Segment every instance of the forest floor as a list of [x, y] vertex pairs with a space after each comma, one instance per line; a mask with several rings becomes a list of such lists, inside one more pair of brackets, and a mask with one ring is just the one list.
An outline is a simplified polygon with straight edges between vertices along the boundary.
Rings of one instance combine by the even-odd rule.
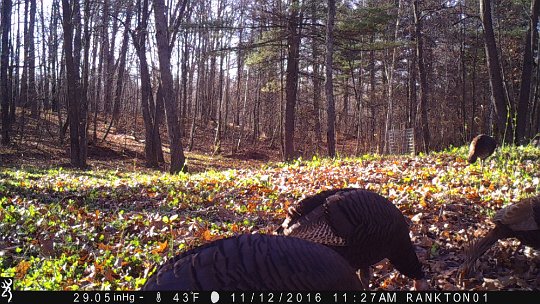
[[[69, 169], [67, 146], [54, 143], [45, 122], [28, 120], [24, 138], [15, 137], [15, 144], [0, 151], [0, 276], [15, 276], [15, 289], [46, 290], [135, 290], [140, 288], [148, 276], [165, 258], [213, 240], [241, 233], [272, 233], [284, 219], [288, 207], [300, 199], [326, 189], [338, 187], [357, 187], [372, 190], [390, 199], [411, 221], [411, 234], [431, 287], [438, 290], [540, 290], [540, 253], [529, 248], [516, 251], [518, 243], [515, 239], [502, 240], [480, 258], [472, 278], [458, 282], [457, 275], [469, 242], [486, 234], [491, 227], [490, 216], [503, 206], [540, 192], [540, 149], [531, 146], [499, 148], [481, 170], [479, 164], [469, 165], [466, 161], [466, 147], [453, 148], [446, 151], [415, 156], [394, 156], [366, 155], [356, 158], [298, 160], [288, 164], [278, 162], [279, 154], [267, 148], [234, 157], [214, 156], [200, 148], [186, 154], [191, 173], [174, 175], [145, 168], [140, 135], [110, 134], [110, 143], [91, 146], [89, 156], [90, 170]], [[413, 282], [396, 272], [389, 263], [383, 261], [375, 266], [372, 287], [390, 290], [409, 290]]]
[[[18, 113], [18, 121], [13, 128], [13, 144], [7, 147], [0, 146], [0, 166], [17, 167], [25, 166], [46, 168], [58, 166], [69, 167], [69, 133], [66, 134], [61, 142], [57, 116], [47, 113], [43, 119], [34, 119], [28, 116], [21, 120], [22, 113]], [[94, 169], [125, 169], [146, 171], [144, 149], [144, 130], [142, 118], [130, 123], [120, 122], [121, 128], [112, 127], [105, 140], [103, 140], [107, 130], [109, 121], [99, 118], [96, 130], [97, 140], [93, 140], [93, 123], [89, 125], [88, 165]], [[222, 153], [215, 155], [212, 150], [214, 131], [211, 126], [197, 123], [192, 151], [185, 151], [189, 172], [200, 172], [208, 170], [220, 170], [234, 168], [246, 168], [259, 167], [269, 161], [279, 161], [280, 157], [279, 149], [269, 147], [268, 143], [262, 141], [243, 149], [233, 154], [230, 141], [224, 141], [222, 145]], [[162, 128], [161, 133], [164, 146], [164, 157], [169, 163], [168, 139], [166, 135], [166, 128]], [[165, 171], [168, 169], [166, 164], [162, 164], [160, 169]], [[183, 144], [186, 149], [187, 138], [183, 138]]]

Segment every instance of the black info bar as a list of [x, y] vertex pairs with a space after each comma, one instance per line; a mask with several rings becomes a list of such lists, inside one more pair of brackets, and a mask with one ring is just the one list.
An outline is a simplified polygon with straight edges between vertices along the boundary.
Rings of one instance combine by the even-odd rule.
[[160, 292], [120, 291], [11, 291], [2, 293], [0, 303], [26, 304], [31, 303], [56, 303], [60, 304], [77, 303], [90, 303], [94, 304], [105, 303], [112, 303], [119, 304], [123, 303], [138, 304], [154, 303], [159, 304], [176, 304], [180, 303], [209, 304], [222, 303], [226, 304], [277, 303], [320, 303], [329, 304], [368, 303], [488, 303], [492, 304], [521, 303], [537, 303], [540, 299], [540, 291], [424, 291], [420, 292], [394, 291], [316, 292], [293, 292], [281, 291], [271, 292], [265, 291], [241, 292], [219, 291], [206, 292], [192, 291], [175, 292], [165, 291]]

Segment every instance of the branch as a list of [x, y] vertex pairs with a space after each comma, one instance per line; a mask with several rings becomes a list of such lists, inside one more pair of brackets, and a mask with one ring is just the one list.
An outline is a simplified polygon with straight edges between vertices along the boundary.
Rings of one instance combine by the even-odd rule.
[[481, 22], [480, 16], [476, 15], [463, 14], [461, 15], [466, 15], [466, 17], [459, 20], [453, 23], [452, 26], [454, 26], [461, 23], [462, 22], [468, 19], [474, 19]]
[[[170, 49], [172, 49], [174, 45], [176, 38], [176, 36], [182, 23], [181, 21], [183, 20], [187, 5], [189, 1], [190, 0], [182, 0], [182, 2], [181, 3], [180, 1], [175, 9], [174, 15], [177, 15], [175, 19], [172, 23], [172, 35], [170, 39], [169, 44]], [[188, 13], [191, 13], [191, 9], [190, 12]]]

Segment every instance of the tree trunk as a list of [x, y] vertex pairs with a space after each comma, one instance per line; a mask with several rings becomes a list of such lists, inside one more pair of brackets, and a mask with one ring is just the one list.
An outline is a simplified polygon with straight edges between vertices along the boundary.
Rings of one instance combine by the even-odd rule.
[[[80, 94], [80, 117], [79, 130], [81, 159], [87, 160], [87, 154], [88, 140], [87, 136], [88, 114], [88, 98], [89, 76], [89, 59], [91, 30], [91, 4], [89, 0], [85, 0], [84, 3], [84, 32], [81, 31], [81, 19], [80, 12], [77, 16], [77, 24], [79, 24], [79, 28], [75, 37], [74, 49], [75, 53], [79, 55], [75, 65], [82, 67], [82, 78], [79, 85], [81, 91]], [[80, 56], [82, 49], [83, 51], [83, 58], [82, 63]], [[84, 44], [81, 36], [82, 34], [84, 37]]]
[[312, 42], [311, 40], [312, 46], [313, 74], [313, 108], [314, 130], [314, 134], [317, 146], [316, 148], [317, 153], [322, 146], [322, 132], [320, 115], [321, 85], [321, 77], [319, 60], [320, 54], [318, 47], [317, 36], [317, 20], [316, 16], [317, 12], [317, 6], [314, 0], [311, 5], [311, 20], [312, 24], [311, 28]]
[[417, 0], [413, 1], [413, 6], [416, 40], [416, 49], [418, 69], [420, 80], [420, 100], [417, 106], [416, 128], [422, 140], [420, 147], [420, 151], [429, 152], [430, 142], [430, 136], [427, 113], [428, 105], [428, 94], [429, 92], [428, 87], [426, 65], [424, 55], [422, 20], [420, 15], [419, 2], [420, 1]]
[[232, 150], [234, 151], [239, 151], [242, 143], [242, 139], [244, 135], [244, 129], [247, 123], [246, 113], [247, 111], [247, 98], [249, 89], [250, 77], [250, 72], [249, 65], [246, 72], [245, 88], [244, 86], [244, 88], [242, 100], [243, 100], [242, 104], [242, 108], [241, 117], [243, 118], [240, 124], [237, 138], [234, 140], [237, 142], [232, 145], [236, 147]]
[[[31, 104], [30, 92], [29, 85], [29, 78], [30, 54], [30, 46], [34, 44], [33, 38], [30, 34], [29, 29], [29, 10], [30, 2], [29, 0], [25, 0], [24, 13], [24, 22], [23, 26], [24, 37], [23, 41], [24, 45], [23, 48], [24, 58], [22, 70], [20, 89], [20, 97], [16, 100], [22, 105], [22, 109], [17, 130], [18, 130], [20, 135], [19, 137], [22, 141], [25, 131], [26, 121], [26, 110]], [[20, 63], [16, 60], [17, 65]], [[18, 26], [19, 29], [22, 26]], [[19, 46], [17, 43], [17, 49]], [[12, 118], [15, 120], [15, 117]]]
[[219, 72], [219, 78], [218, 99], [216, 103], [216, 123], [214, 139], [214, 148], [212, 153], [217, 154], [221, 153], [221, 138], [223, 113], [222, 112], [223, 95], [224, 71], [223, 67], [224, 63], [224, 55], [222, 51], [220, 55]]
[[112, 118], [104, 136], [103, 141], [104, 141], [109, 133], [112, 126], [115, 125], [118, 127], [118, 123], [120, 116], [121, 99], [122, 95], [124, 78], [124, 74], [126, 65], [126, 59], [128, 47], [129, 39], [129, 29], [131, 21], [131, 8], [128, 8], [126, 14], [125, 29], [123, 35], [123, 39], [119, 57], [118, 69], [116, 81], [116, 87], [113, 104]]
[[86, 168], [86, 159], [82, 158], [80, 136], [80, 106], [79, 101], [80, 97], [79, 76], [79, 67], [76, 65], [77, 61], [75, 51], [77, 48], [74, 38], [74, 31], [75, 27], [81, 25], [75, 22], [80, 19], [80, 13], [78, 0], [62, 0], [64, 39], [64, 47], [67, 82], [68, 116], [70, 131], [70, 157], [72, 166], [79, 168]]
[[[115, 48], [116, 36], [118, 29], [117, 15], [119, 10], [113, 7], [110, 0], [105, 0], [103, 6], [104, 13], [103, 14], [103, 27], [102, 31], [104, 64], [103, 74], [104, 84], [103, 94], [104, 104], [104, 110], [107, 114], [111, 113], [112, 94], [113, 88], [113, 82], [115, 70], [115, 56], [114, 52]], [[112, 30], [110, 40], [109, 37], [109, 31], [108, 31], [110, 24], [109, 20], [112, 20]], [[113, 10], [112, 13], [110, 10], [112, 5]]]
[[42, 0], [40, 8], [40, 23], [41, 27], [42, 51], [41, 60], [42, 70], [42, 74], [46, 76], [42, 78], [43, 88], [42, 96], [43, 102], [43, 106], [44, 110], [50, 110], [50, 94], [49, 87], [50, 87], [49, 83], [51, 72], [50, 74], [48, 63], [46, 55], [45, 57], [46, 51], [47, 42], [46, 33], [45, 19], [44, 17], [45, 13], [43, 1]]
[[59, 19], [59, 5], [58, 0], [53, 0], [51, 11], [51, 17], [49, 29], [50, 31], [49, 56], [50, 67], [51, 77], [51, 107], [53, 111], [58, 111], [59, 107], [58, 95], [57, 88], [57, 53], [59, 48], [58, 45], [58, 40], [57, 26]]
[[484, 31], [484, 41], [489, 77], [489, 81], [492, 95], [491, 98], [495, 111], [498, 136], [508, 142], [511, 138], [512, 130], [511, 118], [508, 114], [508, 102], [505, 97], [504, 86], [502, 78], [501, 69], [492, 21], [492, 6], [491, 8], [492, 0], [480, 0], [480, 14]]
[[407, 128], [412, 128], [415, 126], [416, 116], [417, 94], [417, 88], [416, 86], [417, 82], [416, 78], [417, 74], [417, 57], [416, 52], [412, 51], [411, 56], [410, 62], [408, 64], [408, 89], [407, 93], [408, 97], [408, 111]]
[[334, 36], [333, 34], [336, 5], [335, 0], [328, 0], [328, 8], [326, 32], [326, 54], [325, 58], [326, 74], [325, 90], [327, 102], [327, 140], [328, 156], [333, 158], [336, 154], [335, 129], [335, 107], [333, 87], [333, 52]]
[[[378, 100], [376, 98], [376, 90], [375, 92], [376, 80], [375, 51], [371, 48], [369, 59], [370, 82], [369, 86], [370, 88], [369, 97], [370, 105], [369, 105], [371, 117], [368, 118], [369, 124], [369, 132], [368, 147], [376, 146], [377, 139], [375, 133], [376, 135], [376, 129], [375, 125], [376, 117], [375, 115], [376, 111], [376, 104]], [[370, 38], [370, 42], [372, 45], [375, 41], [375, 36], [373, 33]]]
[[[397, 52], [397, 48], [395, 45], [392, 49], [392, 55], [390, 64], [387, 70], [388, 72], [388, 94], [387, 98], [388, 104], [385, 122], [385, 139], [383, 147], [383, 153], [388, 153], [389, 148], [387, 144], [388, 144], [388, 135], [390, 130], [393, 126], [391, 124], [393, 120], [393, 111], [394, 99], [393, 94], [394, 84], [394, 73], [396, 62]], [[394, 43], [398, 42], [399, 36], [399, 32], [401, 13], [402, 5], [402, 1], [398, 0], [397, 14], [396, 21], [394, 28]]]
[[11, 24], [11, 13], [12, 5], [11, 0], [2, 0], [1, 23], [1, 27], [2, 35], [1, 39], [0, 64], [0, 94], [2, 117], [2, 144], [7, 146], [10, 142], [10, 128], [11, 122], [9, 113], [10, 103], [10, 90], [8, 80], [9, 50], [9, 35]]
[[31, 43], [28, 47], [28, 62], [27, 60], [28, 68], [28, 95], [27, 97], [30, 103], [31, 109], [31, 116], [36, 119], [39, 115], [39, 110], [37, 96], [36, 92], [35, 73], [35, 44], [34, 35], [36, 15], [36, 0], [30, 0], [30, 15], [28, 31], [29, 38], [27, 39]]
[[299, 0], [293, 0], [291, 4], [291, 11], [287, 25], [287, 32], [288, 36], [287, 40], [288, 48], [285, 91], [286, 95], [284, 146], [284, 157], [286, 161], [292, 160], [295, 156], [294, 145], [295, 117], [295, 112], [298, 84], [299, 62], [300, 28], [299, 23]]
[[[10, 120], [11, 124], [15, 123], [16, 119], [16, 115], [15, 114], [17, 105], [20, 105], [20, 102], [22, 99], [21, 93], [23, 84], [22, 79], [20, 76], [20, 69], [10, 68], [8, 74], [9, 72], [9, 77], [12, 81], [11, 88], [12, 86], [12, 92], [10, 100], [11, 104], [9, 111]], [[17, 29], [15, 41], [12, 52], [13, 54], [13, 58], [11, 61], [11, 65], [18, 65], [20, 61], [20, 50], [21, 36], [20, 32], [22, 27], [18, 25]], [[14, 14], [16, 17], [18, 23], [20, 20], [20, 5], [16, 5], [16, 10]], [[23, 74], [24, 72], [24, 66], [23, 68]]]
[[[475, 121], [476, 116], [477, 112], [477, 90], [476, 79], [479, 53], [477, 48], [475, 48], [474, 51], [472, 62], [471, 85], [472, 112], [471, 115], [471, 135], [478, 133]], [[475, 32], [475, 44], [478, 45], [479, 37], [478, 33], [479, 31], [478, 28]]]
[[[360, 151], [360, 144], [361, 140], [360, 139], [362, 135], [362, 120], [363, 116], [362, 114], [363, 110], [362, 99], [363, 85], [361, 67], [360, 65], [360, 71], [358, 77], [358, 85], [355, 79], [356, 79], [354, 71], [353, 62], [349, 60], [348, 65], [350, 70], [351, 76], [352, 85], [356, 103], [355, 106], [356, 113], [355, 116], [356, 140], [355, 149], [355, 155], [359, 155]], [[362, 54], [360, 54], [360, 62], [362, 62]]]
[[181, 69], [182, 73], [181, 78], [181, 88], [182, 92], [181, 107], [181, 113], [180, 117], [181, 121], [181, 129], [185, 130], [187, 126], [186, 124], [187, 120], [188, 94], [188, 79], [190, 67], [189, 68], [190, 49], [190, 45], [188, 41], [189, 33], [186, 29], [185, 31], [184, 36], [184, 46], [182, 50], [182, 56]]
[[259, 137], [260, 137], [259, 129], [260, 121], [260, 113], [261, 95], [262, 87], [261, 89], [262, 74], [260, 71], [257, 76], [257, 79], [255, 88], [256, 92], [256, 96], [253, 105], [253, 125], [252, 130], [253, 128], [253, 134], [252, 141], [254, 144], [254, 146], [257, 146]]
[[[532, 119], [531, 129], [530, 132], [531, 136], [536, 136], [536, 134], [540, 133], [540, 67], [536, 66], [535, 82], [534, 91], [532, 99], [532, 109], [531, 113]], [[540, 53], [537, 52], [536, 59], [540, 63]], [[539, 48], [540, 50], [540, 46], [536, 46]]]
[[537, 42], [537, 36], [538, 32], [537, 27], [540, 9], [540, 0], [531, 0], [531, 14], [528, 29], [526, 33], [524, 49], [522, 70], [521, 79], [521, 83], [517, 113], [517, 121], [515, 142], [518, 144], [523, 144], [527, 136], [526, 129], [529, 122], [528, 119], [529, 106], [531, 89], [531, 81], [533, 72], [534, 52]]
[[162, 155], [161, 149], [159, 129], [156, 120], [156, 107], [153, 100], [150, 74], [146, 56], [146, 39], [149, 14], [149, 5], [148, 0], [138, 0], [137, 6], [138, 10], [138, 26], [132, 33], [132, 38], [135, 50], [139, 60], [141, 79], [141, 105], [145, 129], [145, 152], [146, 166], [152, 168], [158, 168], [159, 155]]
[[[23, 110], [29, 106], [28, 89], [28, 75], [29, 57], [28, 53], [31, 42], [28, 31], [29, 1], [25, 0], [24, 11], [24, 22], [23, 26], [17, 26], [17, 30], [19, 31], [21, 27], [23, 28], [23, 35], [24, 33], [23, 42], [23, 48], [22, 52], [24, 57], [22, 71], [20, 79], [20, 91], [18, 96], [16, 96], [16, 100], [18, 101], [18, 105], [23, 107]], [[16, 22], [20, 22], [20, 9], [19, 9], [16, 15], [19, 20]], [[17, 41], [16, 49], [19, 50], [19, 41]], [[19, 64], [18, 57], [16, 61], [17, 66]], [[24, 111], [21, 118], [24, 119]]]
[[[95, 143], [97, 138], [97, 110], [98, 102], [100, 94], [97, 94], [100, 90], [99, 86], [101, 82], [101, 73], [97, 73], [96, 78], [92, 77], [92, 83], [88, 82], [88, 86], [91, 86], [91, 95], [89, 94], [87, 95], [88, 109], [89, 113], [88, 117], [90, 117], [90, 111], [92, 111], [93, 121], [93, 126], [92, 143]], [[98, 64], [99, 58], [98, 51], [100, 50], [99, 43], [99, 39], [93, 39], [92, 52], [91, 56], [92, 60], [89, 72], [94, 72], [99, 71], [100, 64]], [[87, 128], [90, 128], [89, 124]]]
[[[461, 76], [460, 80], [461, 92], [460, 109], [459, 114], [461, 117], [461, 139], [465, 142], [469, 140], [468, 131], [469, 133], [471, 129], [467, 128], [467, 113], [466, 109], [467, 97], [467, 68], [465, 51], [468, 46], [466, 43], [466, 26], [464, 22], [460, 22], [460, 29], [459, 33], [460, 45], [460, 50], [459, 54]], [[460, 2], [459, 4], [460, 14], [464, 14], [464, 3]]]
[[[194, 61], [196, 60], [198, 64], [193, 63], [193, 68], [194, 70], [198, 67], [197, 75], [198, 75], [195, 81], [195, 88], [201, 88], [202, 76], [198, 76], [204, 74], [204, 65], [202, 51], [204, 43], [202, 35], [199, 35], [197, 42], [196, 53], [194, 57]], [[201, 101], [201, 90], [196, 90], [194, 100], [192, 101], [190, 135], [188, 143], [188, 151], [192, 151], [194, 144], [194, 140], [196, 128], [195, 129], [196, 124], [197, 110]], [[236, 145], [232, 144], [232, 151], [234, 155], [235, 150], [234, 146]], [[195, 73], [192, 71], [191, 76]], [[193, 84], [190, 86], [193, 87]]]
[[[169, 26], [166, 21], [167, 15], [164, 0], [154, 0], [154, 12], [156, 25], [156, 38], [159, 63], [160, 69], [161, 83], [163, 91], [169, 139], [170, 139], [170, 153], [171, 161], [170, 172], [173, 174], [188, 170], [185, 166], [185, 158], [181, 138], [180, 127], [178, 119], [177, 110], [173, 79], [171, 69], [171, 54], [174, 41], [169, 41], [170, 37]], [[184, 0], [183, 8], [188, 0]]]

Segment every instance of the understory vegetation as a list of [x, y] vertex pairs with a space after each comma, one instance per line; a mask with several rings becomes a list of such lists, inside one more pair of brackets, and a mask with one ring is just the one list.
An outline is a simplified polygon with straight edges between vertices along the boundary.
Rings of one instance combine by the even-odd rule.
[[[466, 160], [466, 147], [452, 148], [445, 151], [415, 156], [389, 156], [371, 155], [355, 158], [297, 160], [291, 163], [270, 163], [254, 169], [237, 169], [173, 175], [156, 171], [94, 170], [84, 171], [60, 168], [45, 169], [28, 166], [6, 167], [0, 170], [0, 275], [15, 277], [15, 290], [136, 290], [165, 258], [216, 239], [243, 233], [272, 233], [284, 219], [288, 207], [303, 197], [326, 189], [338, 187], [357, 187], [371, 190], [389, 198], [411, 221], [411, 233], [431, 286], [442, 290], [473, 289], [539, 289], [540, 255], [529, 247], [515, 253], [518, 241], [512, 239], [500, 242], [481, 258], [473, 278], [458, 285], [456, 275], [469, 241], [485, 234], [492, 225], [488, 218], [503, 206], [540, 192], [540, 149], [529, 146], [500, 148], [481, 168], [480, 163], [469, 165]], [[412, 282], [393, 270], [390, 264], [383, 262], [375, 266], [373, 287], [393, 290], [410, 289]]]

